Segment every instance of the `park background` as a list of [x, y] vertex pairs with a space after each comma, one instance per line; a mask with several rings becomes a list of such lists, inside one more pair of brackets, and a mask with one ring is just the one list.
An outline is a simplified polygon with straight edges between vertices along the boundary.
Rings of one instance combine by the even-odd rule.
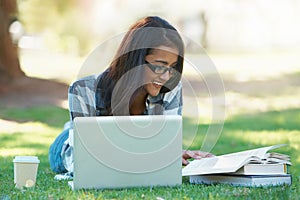
[[[0, 197], [25, 195], [13, 188], [13, 173], [12, 158], [17, 155], [38, 155], [42, 161], [40, 166], [38, 184], [35, 190], [27, 190], [24, 194], [34, 198], [36, 194], [51, 198], [59, 197], [57, 182], [53, 180], [54, 174], [50, 171], [47, 156], [49, 146], [68, 119], [67, 89], [69, 84], [76, 79], [89, 54], [103, 42], [119, 34], [124, 33], [133, 22], [147, 15], [157, 15], [166, 19], [178, 29], [186, 38], [185, 42], [189, 50], [189, 56], [196, 59], [199, 64], [204, 57], [209, 59], [217, 70], [205, 71], [200, 75], [186, 63], [184, 75], [187, 84], [184, 88], [184, 115], [186, 132], [184, 139], [184, 147], [192, 149], [200, 149], [206, 132], [212, 123], [212, 97], [207, 88], [207, 79], [217, 73], [223, 80], [225, 104], [217, 105], [217, 112], [225, 114], [224, 128], [215, 145], [212, 146], [212, 152], [218, 155], [243, 150], [281, 143], [289, 144], [278, 151], [291, 155], [293, 165], [291, 169], [294, 182], [287, 193], [280, 194], [281, 189], [276, 188], [267, 192], [263, 190], [259, 191], [262, 196], [273, 192], [272, 198], [284, 194], [291, 198], [299, 193], [299, 180], [300, 158], [299, 154], [300, 144], [299, 136], [300, 132], [300, 58], [300, 1], [295, 0], [255, 1], [240, 0], [182, 1], [167, 0], [163, 2], [157, 0], [149, 1], [127, 0], [123, 1], [113, 0], [46, 0], [19, 0], [15, 1], [1, 0], [0, 76], [0, 136], [1, 176]], [[239, 192], [231, 188], [225, 187], [227, 192], [207, 189], [200, 186], [205, 195], [210, 195], [214, 198], [223, 197], [228, 199], [232, 195], [242, 198], [258, 192], [257, 190], [243, 189]], [[164, 197], [163, 194], [148, 193], [142, 190], [132, 192]], [[114, 198], [115, 193], [104, 193], [103, 198]], [[107, 52], [113, 57], [115, 49], [107, 48]], [[194, 131], [196, 126], [198, 135], [189, 135], [188, 131]], [[200, 188], [191, 188], [184, 186], [195, 193]], [[203, 47], [204, 51], [197, 51], [199, 45]], [[94, 194], [96, 198], [102, 195]], [[186, 198], [193, 198], [187, 194]]]

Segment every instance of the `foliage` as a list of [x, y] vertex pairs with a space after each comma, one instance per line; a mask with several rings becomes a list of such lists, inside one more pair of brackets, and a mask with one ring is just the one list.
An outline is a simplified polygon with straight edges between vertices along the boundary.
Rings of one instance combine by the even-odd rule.
[[46, 1], [40, 0], [18, 0], [19, 17], [25, 26], [27, 31], [35, 33], [42, 31], [46, 28], [56, 28], [53, 25], [59, 26], [63, 20], [64, 15], [68, 15], [71, 10], [72, 1], [70, 0], [61, 1], [57, 0]]
[[79, 51], [79, 53], [83, 54], [90, 50], [89, 48], [91, 43], [91, 35], [92, 34], [88, 33], [87, 23], [84, 17], [84, 13], [82, 13], [78, 7], [77, 1], [73, 0], [63, 0], [65, 1], [55, 0], [48, 1], [40, 0], [18, 0], [19, 20], [21, 21], [25, 28], [26, 33], [30, 35], [41, 36], [44, 38], [44, 42], [49, 49], [51, 50], [67, 52], [74, 51]]

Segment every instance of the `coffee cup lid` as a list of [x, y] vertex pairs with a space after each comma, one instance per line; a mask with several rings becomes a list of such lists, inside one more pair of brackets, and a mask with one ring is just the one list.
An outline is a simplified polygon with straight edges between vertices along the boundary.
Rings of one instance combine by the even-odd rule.
[[37, 156], [15, 156], [14, 160], [12, 161], [15, 163], [21, 162], [24, 163], [40, 163], [40, 162]]

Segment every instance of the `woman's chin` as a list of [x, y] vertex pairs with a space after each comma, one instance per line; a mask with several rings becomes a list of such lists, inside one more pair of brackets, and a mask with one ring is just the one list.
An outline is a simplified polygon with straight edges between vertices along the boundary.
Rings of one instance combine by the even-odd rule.
[[160, 89], [154, 89], [148, 92], [149, 95], [154, 97], [158, 95], [160, 91]]

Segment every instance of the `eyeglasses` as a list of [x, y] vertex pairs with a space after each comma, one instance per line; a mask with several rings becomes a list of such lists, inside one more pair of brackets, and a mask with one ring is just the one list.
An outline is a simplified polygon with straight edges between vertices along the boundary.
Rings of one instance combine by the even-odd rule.
[[168, 67], [156, 65], [150, 63], [146, 61], [147, 66], [151, 69], [154, 73], [162, 75], [163, 74], [167, 72], [168, 71], [170, 75], [174, 75], [176, 73], [176, 69], [173, 67]]

